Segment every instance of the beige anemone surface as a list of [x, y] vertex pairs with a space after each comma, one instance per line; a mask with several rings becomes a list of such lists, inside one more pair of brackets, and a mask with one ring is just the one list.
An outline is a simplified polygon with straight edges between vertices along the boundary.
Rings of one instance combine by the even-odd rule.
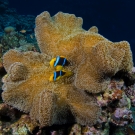
[[[5, 54], [3, 58], [4, 60], [4, 64], [5, 68], [8, 73], [8, 75], [4, 82], [3, 89], [4, 91], [2, 95], [4, 101], [8, 104], [22, 111], [30, 113], [31, 118], [36, 122], [39, 122], [41, 126], [46, 126], [54, 124], [62, 124], [70, 122], [77, 122], [83, 125], [91, 125], [95, 123], [100, 112], [100, 109], [95, 100], [92, 96], [88, 95], [82, 91], [82, 92], [75, 88], [72, 84], [67, 81], [62, 80], [57, 82], [49, 82], [49, 77], [53, 71], [49, 66], [50, 57], [44, 54], [33, 52], [27, 52], [21, 53], [14, 50], [10, 50], [9, 52]], [[74, 117], [76, 119], [73, 119], [73, 115]]]
[[[21, 53], [14, 50], [11, 50], [4, 55], [3, 59], [3, 63], [8, 75], [4, 80], [2, 99], [8, 104], [25, 112], [28, 112], [33, 120], [43, 126], [49, 126], [53, 124], [62, 124], [72, 122], [76, 122], [82, 125], [93, 125], [96, 121], [101, 111], [94, 98], [92, 95], [85, 92], [86, 90], [90, 93], [98, 93], [104, 91], [106, 89], [110, 79], [114, 74], [121, 70], [127, 71], [131, 69], [133, 65], [132, 60], [132, 54], [128, 42], [124, 41], [114, 43], [108, 40], [99, 34], [96, 26], [92, 27], [86, 32], [82, 27], [82, 18], [78, 18], [73, 15], [60, 12], [51, 18], [48, 12], [42, 12], [36, 19], [36, 26], [35, 31], [38, 43], [41, 50], [41, 54], [36, 52], [25, 52]], [[57, 56], [57, 55], [64, 56], [70, 61], [70, 65], [64, 68], [64, 70], [70, 70], [74, 73], [71, 77], [66, 77], [55, 82], [49, 82], [49, 78], [55, 69], [50, 67], [49, 63], [51, 59]]]
[[68, 14], [59, 12], [54, 16], [52, 18], [48, 12], [42, 12], [36, 19], [36, 26], [35, 31], [37, 39], [41, 52], [55, 57], [58, 55], [64, 56], [70, 61], [74, 68], [74, 72], [75, 76], [74, 84], [77, 88], [82, 90], [86, 90], [93, 93], [97, 93], [105, 90], [109, 82], [109, 78], [119, 71], [122, 70], [128, 71], [132, 68], [133, 64], [132, 59], [132, 55], [129, 43], [125, 41], [114, 43], [105, 38], [98, 33], [98, 28], [94, 26], [87, 31], [82, 28], [82, 18], [76, 16], [72, 14]]

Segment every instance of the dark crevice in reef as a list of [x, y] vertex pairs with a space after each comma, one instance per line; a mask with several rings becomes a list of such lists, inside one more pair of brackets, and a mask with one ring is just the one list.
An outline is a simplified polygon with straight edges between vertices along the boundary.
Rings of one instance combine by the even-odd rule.
[[122, 71], [120, 71], [116, 73], [115, 76], [112, 77], [112, 79], [119, 79], [117, 80], [121, 79], [125, 80], [124, 81], [125, 86], [127, 87], [133, 85], [135, 82], [135, 74], [133, 74], [128, 72]]
[[[42, 133], [40, 134], [47, 135], [52, 135], [52, 132], [57, 131], [57, 133], [55, 134], [62, 135], [69, 135], [69, 134], [71, 130], [71, 126], [72, 128], [73, 124], [65, 124], [61, 125], [54, 125], [42, 128]], [[40, 129], [38, 126], [33, 132], [33, 134], [36, 134]]]

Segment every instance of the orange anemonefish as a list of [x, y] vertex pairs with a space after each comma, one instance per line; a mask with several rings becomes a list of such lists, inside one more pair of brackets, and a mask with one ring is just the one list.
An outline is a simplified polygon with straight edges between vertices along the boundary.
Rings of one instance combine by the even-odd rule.
[[56, 81], [62, 78], [70, 76], [73, 74], [71, 71], [67, 71], [62, 70], [58, 71], [54, 71], [54, 73], [50, 76], [49, 81], [50, 81], [53, 82], [51, 81]]
[[68, 66], [69, 65], [69, 61], [63, 56], [56, 56], [58, 57], [54, 58], [50, 61], [50, 65], [51, 67], [55, 67], [57, 71], [58, 70], [62, 70], [63, 66]]

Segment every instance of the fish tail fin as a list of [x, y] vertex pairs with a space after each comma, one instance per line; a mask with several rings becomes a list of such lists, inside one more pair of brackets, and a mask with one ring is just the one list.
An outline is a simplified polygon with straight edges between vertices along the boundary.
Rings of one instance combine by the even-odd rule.
[[73, 75], [73, 72], [69, 71], [66, 71], [66, 72], [65, 76], [69, 77], [69, 76]]

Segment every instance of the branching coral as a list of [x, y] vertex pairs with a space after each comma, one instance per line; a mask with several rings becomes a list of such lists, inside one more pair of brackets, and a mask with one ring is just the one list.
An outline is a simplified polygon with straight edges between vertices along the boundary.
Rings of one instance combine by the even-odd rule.
[[[97, 93], [105, 90], [109, 82], [110, 77], [120, 70], [128, 71], [132, 66], [132, 56], [129, 45], [126, 41], [115, 43], [109, 41], [98, 33], [98, 29], [96, 27], [92, 27], [89, 31], [85, 31], [82, 27], [82, 18], [76, 18], [74, 15], [66, 14], [60, 12], [51, 18], [48, 12], [42, 12], [36, 19], [36, 28], [35, 30], [37, 39], [42, 53], [32, 52], [25, 52], [21, 53], [15, 50], [11, 50], [4, 55], [3, 59], [3, 63], [8, 75], [4, 78], [4, 82], [3, 89], [4, 91], [2, 95], [4, 102], [21, 110], [30, 113], [30, 117], [36, 122], [43, 126], [46, 126], [54, 124], [62, 124], [70, 122], [76, 122], [82, 125], [93, 125], [96, 121], [100, 113], [100, 108], [97, 104], [95, 99], [92, 95], [85, 92], [84, 89], [91, 93]], [[57, 56], [57, 55], [66, 57], [70, 61], [70, 65], [64, 68], [73, 72], [73, 76], [66, 77], [54, 82], [50, 82], [49, 78], [55, 69], [50, 67], [49, 63], [51, 59]]]

